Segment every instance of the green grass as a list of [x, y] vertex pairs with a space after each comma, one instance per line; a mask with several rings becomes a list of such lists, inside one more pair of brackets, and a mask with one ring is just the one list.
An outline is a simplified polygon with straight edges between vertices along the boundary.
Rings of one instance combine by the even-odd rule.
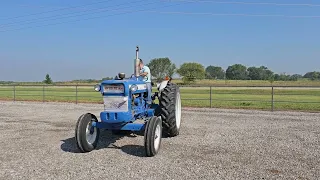
[[[82, 87], [84, 86], [79, 86], [77, 90], [75, 86], [67, 87], [68, 86], [60, 87], [45, 87], [45, 88], [37, 86], [16, 86], [14, 95], [13, 87], [7, 86], [0, 86], [0, 100], [13, 100], [15, 95], [16, 101], [43, 101], [47, 102], [51, 101], [62, 102], [72, 102], [87, 103], [102, 103], [102, 99], [100, 93], [94, 92], [92, 86]], [[231, 87], [212, 87], [211, 92], [211, 107], [220, 108], [230, 108], [253, 109], [270, 110], [272, 105], [271, 102], [272, 93], [271, 88], [253, 88]], [[274, 110], [287, 110], [310, 111], [320, 111], [320, 88], [274, 88]], [[192, 107], [210, 107], [210, 87], [181, 87], [181, 91], [182, 105]], [[76, 99], [76, 93], [78, 97]]]
[[[197, 81], [193, 83], [193, 85], [202, 86], [254, 86], [271, 86], [269, 85], [279, 86], [320, 86], [320, 80], [316, 80], [314, 81], [307, 79], [300, 79], [297, 81], [275, 81], [271, 84], [269, 81], [261, 80], [211, 80], [206, 79], [202, 80], [197, 80]], [[100, 81], [93, 82], [89, 83], [83, 82], [75, 82], [69, 81], [71, 82], [54, 82], [55, 85], [74, 85], [78, 84], [85, 85], [93, 85], [100, 82]], [[17, 82], [14, 84], [19, 85], [43, 85], [43, 83], [41, 82]], [[178, 79], [174, 79], [173, 82], [178, 83], [182, 83], [183, 81]]]
[[[320, 86], [320, 81], [314, 81], [306, 79], [300, 79], [302, 80], [294, 81], [274, 81], [271, 85], [271, 82], [262, 80], [197, 80], [194, 84], [194, 85], [198, 85], [214, 86], [272, 86], [270, 85], [277, 86]], [[180, 80], [172, 80], [176, 83], [182, 83], [182, 81]]]

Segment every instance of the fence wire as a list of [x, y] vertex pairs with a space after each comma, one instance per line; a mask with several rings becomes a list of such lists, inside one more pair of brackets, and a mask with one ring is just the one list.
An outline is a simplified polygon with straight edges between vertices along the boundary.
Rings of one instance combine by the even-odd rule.
[[[258, 109], [275, 111], [273, 110], [291, 110], [320, 111], [320, 87], [312, 86], [238, 86], [180, 86], [182, 105], [186, 107], [226, 108]], [[19, 101], [63, 102], [80, 103], [103, 103], [103, 101], [100, 93], [95, 92], [92, 85], [0, 85], [0, 100]], [[154, 86], [153, 92], [158, 91]]]

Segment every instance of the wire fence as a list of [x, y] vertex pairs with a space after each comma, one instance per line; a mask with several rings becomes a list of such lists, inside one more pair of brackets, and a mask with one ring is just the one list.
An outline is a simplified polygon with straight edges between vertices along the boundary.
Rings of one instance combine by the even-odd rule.
[[[279, 110], [292, 110], [320, 112], [320, 87], [314, 86], [196, 86], [180, 86], [182, 106], [187, 107], [227, 108], [252, 109], [270, 110], [272, 111]], [[92, 85], [0, 85], [0, 100], [13, 101], [29, 101], [52, 102], [88, 103], [104, 103], [100, 93], [95, 92]], [[157, 91], [154, 86], [153, 91]]]

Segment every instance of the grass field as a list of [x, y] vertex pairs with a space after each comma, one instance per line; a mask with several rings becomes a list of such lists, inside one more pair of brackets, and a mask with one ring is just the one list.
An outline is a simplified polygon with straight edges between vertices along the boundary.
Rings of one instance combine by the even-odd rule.
[[[198, 80], [192, 85], [201, 86], [271, 86], [269, 85], [278, 86], [315, 86], [320, 87], [320, 81], [314, 81], [306, 79], [301, 79], [297, 81], [276, 81], [271, 84], [269, 81], [259, 80]], [[87, 83], [81, 82], [83, 83], [69, 82], [55, 82], [56, 85], [74, 85], [78, 84], [85, 85], [95, 85], [93, 84], [98, 83], [101, 81], [96, 81], [98, 82]], [[42, 85], [41, 81], [37, 83], [35, 82], [20, 82], [17, 84], [22, 85]], [[182, 83], [182, 80], [176, 79], [174, 79], [173, 82], [178, 83]]]
[[[203, 85], [208, 86], [272, 86], [270, 85], [277, 86], [320, 86], [320, 81], [313, 81], [305, 79], [300, 79], [302, 80], [294, 81], [275, 81], [272, 83], [268, 81], [260, 80], [199, 80], [194, 83], [194, 85], [198, 85], [203, 86]], [[174, 82], [178, 83], [182, 83], [182, 81], [180, 80], [174, 80]]]
[[[94, 91], [92, 86], [78, 86], [76, 90], [76, 86], [55, 86], [51, 87], [49, 86], [44, 88], [41, 86], [15, 86], [15, 94], [13, 86], [0, 86], [0, 100], [32, 101], [55, 101], [68, 102], [89, 103], [102, 103], [102, 99], [100, 94]], [[253, 109], [270, 110], [272, 106], [271, 100], [272, 96], [272, 90], [268, 87], [249, 88], [243, 87], [212, 87], [211, 92], [211, 107], [218, 108], [232, 108]], [[274, 87], [274, 110], [288, 110], [311, 111], [320, 111], [320, 88], [280, 88]], [[182, 105], [185, 107], [210, 107], [210, 87], [181, 87], [181, 91]]]

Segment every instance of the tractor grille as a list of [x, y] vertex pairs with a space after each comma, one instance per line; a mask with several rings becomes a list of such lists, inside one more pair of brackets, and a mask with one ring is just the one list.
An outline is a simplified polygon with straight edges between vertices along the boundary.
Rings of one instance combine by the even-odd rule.
[[104, 104], [104, 109], [105, 111], [116, 112], [124, 112], [128, 111], [128, 97], [118, 96], [105, 96], [104, 98], [103, 96]]

